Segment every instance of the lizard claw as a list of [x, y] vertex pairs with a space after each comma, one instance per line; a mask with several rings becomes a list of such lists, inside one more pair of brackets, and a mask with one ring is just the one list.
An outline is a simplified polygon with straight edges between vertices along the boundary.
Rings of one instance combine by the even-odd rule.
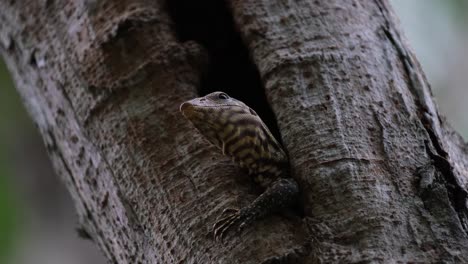
[[239, 212], [239, 209], [231, 208], [227, 208], [223, 210], [221, 214], [218, 218], [224, 218], [231, 215]]
[[241, 217], [240, 210], [231, 208], [227, 208], [226, 210], [225, 208], [216, 222], [213, 226], [213, 231], [214, 237], [216, 241], [222, 241], [222, 240], [230, 229], [235, 226], [241, 221]]
[[213, 226], [213, 231], [214, 237], [216, 241], [221, 241], [231, 229], [234, 229], [238, 234], [253, 221], [253, 217], [245, 208], [241, 210], [228, 208], [224, 210], [216, 222]]

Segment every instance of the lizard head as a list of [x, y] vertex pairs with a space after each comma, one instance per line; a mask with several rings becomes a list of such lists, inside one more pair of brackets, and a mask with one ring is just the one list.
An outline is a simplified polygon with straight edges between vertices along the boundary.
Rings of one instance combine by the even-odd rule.
[[254, 110], [249, 107], [242, 102], [233, 98], [222, 92], [214, 92], [202, 97], [197, 98], [181, 103], [180, 110], [186, 119], [187, 118], [201, 133], [206, 138], [212, 143], [223, 150], [223, 143], [226, 139], [226, 136], [231, 133], [233, 129], [238, 127], [237, 123], [248, 122], [257, 122], [260, 126], [262, 122]]
[[242, 102], [233, 98], [228, 96], [225, 92], [213, 92], [203, 97], [195, 98], [191, 100], [185, 102], [180, 105], [180, 110], [185, 117], [191, 120], [192, 116], [205, 114], [208, 115], [214, 113], [219, 113], [223, 112], [230, 111], [238, 113], [243, 113], [252, 115], [257, 116], [257, 114], [249, 107]]

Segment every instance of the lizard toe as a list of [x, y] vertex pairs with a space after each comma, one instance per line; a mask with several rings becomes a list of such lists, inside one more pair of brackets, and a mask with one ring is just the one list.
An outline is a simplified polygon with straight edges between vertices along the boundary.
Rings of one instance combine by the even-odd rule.
[[239, 209], [235, 208], [225, 208], [222, 212], [220, 216], [217, 218], [224, 218], [228, 216], [232, 216], [231, 215], [239, 213]]
[[213, 226], [213, 232], [215, 240], [219, 241], [223, 239], [227, 233], [228, 230], [232, 227], [236, 225], [236, 223], [240, 221], [240, 215], [238, 210], [234, 211], [229, 215], [221, 215], [222, 218], [218, 220], [217, 221]]

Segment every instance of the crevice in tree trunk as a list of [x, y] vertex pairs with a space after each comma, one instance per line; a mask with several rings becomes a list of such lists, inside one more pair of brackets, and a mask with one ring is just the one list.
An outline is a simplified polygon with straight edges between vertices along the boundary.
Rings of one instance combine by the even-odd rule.
[[281, 140], [275, 117], [266, 99], [264, 90], [258, 70], [251, 58], [248, 50], [242, 41], [239, 33], [235, 27], [232, 15], [225, 1], [213, 0], [200, 1], [182, 0], [167, 0], [168, 11], [174, 23], [174, 27], [179, 41], [196, 41], [206, 49], [209, 55], [209, 61], [208, 68], [204, 70], [198, 94], [203, 95], [216, 91], [224, 91], [231, 96], [244, 102], [255, 110], [262, 118], [277, 139]]
[[[432, 160], [433, 165], [438, 169], [443, 176], [443, 184], [447, 191], [451, 205], [456, 212], [463, 230], [468, 234], [468, 209], [466, 205], [468, 194], [464, 188], [460, 185], [454, 172], [454, 168], [448, 160], [450, 155], [444, 149], [442, 144], [440, 135], [435, 131], [433, 118], [441, 119], [436, 112], [432, 111], [431, 107], [427, 105], [424, 93], [426, 82], [421, 75], [419, 75], [414, 62], [408, 51], [404, 49], [402, 43], [400, 35], [392, 31], [391, 28], [395, 28], [387, 17], [389, 11], [380, 1], [376, 1], [377, 5], [385, 20], [386, 25], [383, 29], [385, 35], [398, 53], [405, 71], [408, 77], [409, 81], [410, 90], [415, 99], [415, 103], [419, 109], [418, 115], [421, 123], [428, 135], [432, 146], [426, 140], [426, 151]], [[431, 147], [433, 147], [436, 153], [432, 153]]]

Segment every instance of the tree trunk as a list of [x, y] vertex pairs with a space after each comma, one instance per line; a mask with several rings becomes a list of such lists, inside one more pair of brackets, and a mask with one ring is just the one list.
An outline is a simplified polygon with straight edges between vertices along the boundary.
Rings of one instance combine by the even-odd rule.
[[[404, 41], [387, 0], [363, 1], [273, 1], [269, 0], [193, 1], [176, 0], [166, 1], [4, 1], [0, 3], [0, 51], [10, 69], [23, 100], [42, 135], [55, 168], [74, 198], [81, 225], [112, 263], [265, 263], [280, 259], [286, 263], [347, 262], [468, 262], [466, 187], [468, 180], [467, 146], [438, 113], [421, 67]], [[276, 135], [280, 136], [289, 155], [294, 177], [301, 187], [303, 215], [270, 217], [255, 224], [239, 235], [230, 237], [223, 243], [215, 242], [211, 235], [211, 226], [223, 208], [246, 205], [258, 195], [244, 174], [202, 138], [177, 110], [181, 102], [213, 90], [222, 90], [252, 106], [263, 118]]]

